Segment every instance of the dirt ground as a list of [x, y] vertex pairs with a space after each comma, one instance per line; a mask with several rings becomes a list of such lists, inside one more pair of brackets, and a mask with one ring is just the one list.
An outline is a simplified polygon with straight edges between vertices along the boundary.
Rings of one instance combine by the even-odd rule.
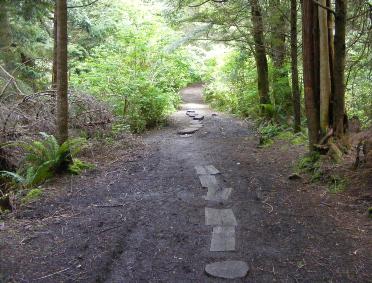
[[[96, 169], [76, 177], [66, 177], [48, 186], [46, 195], [41, 201], [20, 209], [9, 216], [0, 230], [0, 282], [225, 282], [207, 276], [204, 271], [205, 264], [221, 260], [233, 259], [246, 261], [251, 269], [246, 277], [235, 282], [372, 282], [372, 252], [371, 221], [365, 214], [366, 208], [371, 205], [371, 198], [352, 197], [346, 193], [336, 195], [328, 193], [326, 188], [309, 183], [306, 179], [289, 180], [293, 163], [306, 150], [301, 146], [293, 146], [280, 141], [270, 148], [257, 148], [258, 139], [251, 124], [222, 113], [213, 112], [202, 102], [200, 85], [182, 90], [185, 103], [182, 109], [173, 115], [167, 127], [148, 132], [129, 154], [114, 148], [105, 154], [105, 161]], [[204, 210], [206, 206], [232, 208], [238, 222], [236, 233], [237, 252], [209, 252], [212, 228], [204, 224]], [[207, 193], [200, 185], [194, 166], [212, 164], [220, 170], [219, 181], [234, 189], [228, 203], [208, 203], [201, 197]], [[205, 115], [202, 129], [190, 136], [180, 136], [175, 133], [190, 121], [185, 114], [185, 109], [193, 109]], [[366, 186], [364, 196], [372, 191]]]

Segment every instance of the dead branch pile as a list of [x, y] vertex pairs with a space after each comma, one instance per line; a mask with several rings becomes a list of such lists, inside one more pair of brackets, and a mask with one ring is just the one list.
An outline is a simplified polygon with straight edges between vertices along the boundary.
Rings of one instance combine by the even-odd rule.
[[[37, 93], [30, 94], [26, 94], [16, 79], [0, 66], [0, 144], [11, 141], [39, 138], [39, 132], [46, 132], [52, 135], [55, 131], [55, 108], [56, 96], [54, 90], [49, 90]], [[89, 95], [72, 91], [69, 94], [69, 100], [70, 104], [69, 115], [71, 134], [76, 135], [83, 134], [89, 137], [93, 136], [98, 133], [109, 131], [114, 120], [112, 113], [106, 105]], [[7, 167], [16, 165], [19, 159], [19, 153], [13, 148], [0, 148], [0, 165]]]

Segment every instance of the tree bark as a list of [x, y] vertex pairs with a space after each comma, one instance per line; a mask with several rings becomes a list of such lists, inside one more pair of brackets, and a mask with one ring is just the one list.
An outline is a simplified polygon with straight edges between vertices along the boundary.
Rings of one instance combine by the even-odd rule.
[[345, 58], [346, 54], [345, 41], [345, 32], [347, 16], [347, 0], [336, 0], [336, 4], [335, 11], [336, 9], [335, 24], [334, 51], [335, 52], [334, 61], [334, 96], [333, 119], [333, 126], [335, 133], [336, 137], [340, 138], [344, 135], [345, 98], [345, 77], [344, 73], [345, 69]]
[[263, 28], [263, 24], [261, 8], [258, 0], [252, 0], [251, 3], [252, 27], [252, 31], [254, 40], [255, 50], [255, 57], [257, 70], [258, 82], [258, 90], [261, 104], [270, 104], [269, 89], [268, 66], [266, 55], [266, 50], [264, 41]]
[[[320, 118], [320, 124], [321, 134], [324, 135], [326, 134], [330, 125], [329, 122], [329, 108], [331, 92], [331, 79], [329, 55], [330, 54], [329, 49], [328, 23], [327, 15], [328, 11], [322, 7], [318, 7], [319, 30], [320, 50], [319, 56], [320, 60]], [[324, 6], [328, 5], [327, 4], [326, 0], [321, 0], [320, 3]]]
[[[286, 36], [288, 28], [288, 23], [285, 18], [285, 12], [287, 12], [287, 7], [282, 0], [269, 0], [269, 15], [268, 19], [270, 27], [270, 44], [271, 48], [269, 53], [273, 63], [272, 78], [271, 82], [273, 98], [273, 103], [280, 106], [289, 116], [292, 111], [292, 106], [291, 91], [288, 74], [287, 59]], [[282, 10], [278, 11], [279, 6]]]
[[0, 50], [1, 48], [0, 57], [0, 61], [4, 64], [6, 69], [9, 69], [9, 65], [11, 64], [9, 56], [10, 51], [11, 39], [10, 26], [8, 13], [6, 3], [2, 3], [1, 5], [0, 12]]
[[302, 18], [303, 40], [303, 58], [304, 80], [305, 106], [306, 109], [307, 123], [309, 135], [309, 147], [312, 152], [315, 148], [314, 146], [318, 141], [319, 126], [318, 103], [317, 90], [314, 86], [317, 82], [317, 76], [314, 67], [317, 61], [317, 55], [316, 40], [317, 36], [316, 32], [317, 30], [316, 25], [313, 25], [313, 20], [317, 14], [316, 9], [312, 1], [302, 1]]
[[68, 81], [67, 50], [67, 5], [66, 0], [57, 0], [56, 12], [57, 16], [57, 84], [57, 123], [56, 127], [57, 129], [57, 138], [60, 144], [64, 143], [68, 138]]
[[57, 16], [56, 5], [58, 4], [55, 4], [55, 8], [53, 22], [53, 40], [54, 44], [53, 55], [52, 77], [52, 88], [54, 89], [56, 88], [57, 80], [57, 26], [58, 28], [57, 21]]
[[301, 101], [299, 85], [298, 70], [298, 61], [297, 54], [298, 50], [297, 45], [297, 0], [291, 0], [291, 20], [290, 18], [291, 24], [291, 62], [292, 84], [292, 97], [293, 101], [294, 121], [294, 132], [301, 132]]

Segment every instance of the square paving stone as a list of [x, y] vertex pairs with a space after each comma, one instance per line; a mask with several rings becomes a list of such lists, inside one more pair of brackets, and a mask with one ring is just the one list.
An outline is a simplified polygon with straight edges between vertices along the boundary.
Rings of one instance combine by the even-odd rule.
[[199, 175], [199, 177], [202, 187], [206, 188], [217, 187], [218, 187], [218, 183], [216, 177], [212, 175]]
[[237, 222], [234, 214], [232, 210], [233, 209], [218, 209], [205, 207], [205, 219], [206, 225], [219, 226], [237, 226]]
[[208, 188], [207, 196], [205, 198], [206, 200], [211, 201], [221, 201], [228, 200], [231, 194], [232, 190], [232, 188], [220, 188], [210, 187], [212, 188]]
[[206, 175], [207, 173], [206, 168], [203, 166], [195, 166], [196, 173], [199, 175]]
[[204, 167], [206, 168], [206, 169], [209, 174], [213, 175], [220, 174], [219, 170], [218, 170], [212, 165], [208, 165]]
[[210, 251], [215, 252], [231, 251], [235, 251], [235, 227], [233, 226], [218, 226], [213, 228]]

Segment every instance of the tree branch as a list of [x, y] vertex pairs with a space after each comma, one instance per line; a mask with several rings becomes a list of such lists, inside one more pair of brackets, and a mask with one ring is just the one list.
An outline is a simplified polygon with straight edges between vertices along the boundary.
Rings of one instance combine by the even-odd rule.
[[318, 6], [324, 9], [325, 9], [330, 12], [334, 14], [335, 15], [336, 15], [335, 11], [328, 7], [323, 5], [319, 2], [317, 0], [313, 0], [313, 3], [317, 4]]
[[89, 6], [94, 4], [100, 0], [95, 0], [91, 2], [86, 4], [73, 6], [69, 6], [67, 7], [68, 9], [81, 8]]

